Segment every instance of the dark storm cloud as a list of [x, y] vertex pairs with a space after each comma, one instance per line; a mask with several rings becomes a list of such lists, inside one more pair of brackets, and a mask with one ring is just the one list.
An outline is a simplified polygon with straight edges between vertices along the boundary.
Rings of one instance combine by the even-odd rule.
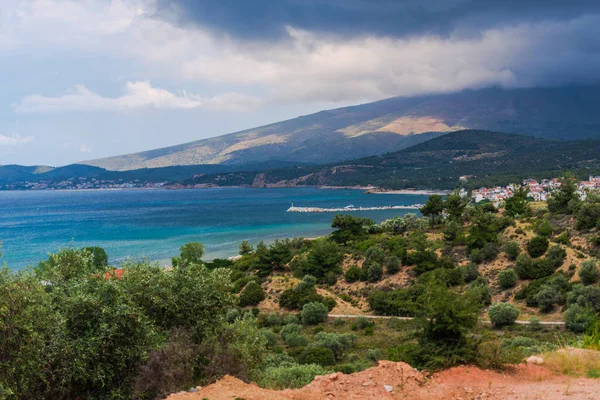
[[274, 40], [287, 35], [285, 27], [290, 26], [311, 31], [346, 36], [367, 35], [400, 37], [427, 34], [443, 35], [458, 31], [464, 34], [476, 33], [480, 30], [511, 24], [549, 20], [566, 20], [592, 13], [600, 12], [600, 0], [420, 0], [159, 0], [159, 15], [173, 8], [180, 10], [178, 22], [184, 24], [197, 24], [215, 31], [243, 38], [269, 40]]

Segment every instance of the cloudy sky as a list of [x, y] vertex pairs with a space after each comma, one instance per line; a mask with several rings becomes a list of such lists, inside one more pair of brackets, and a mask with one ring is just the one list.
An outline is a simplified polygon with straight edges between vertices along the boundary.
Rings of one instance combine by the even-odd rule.
[[0, 0], [0, 163], [61, 165], [82, 160], [145, 150], [227, 133], [325, 109], [401, 95], [447, 92], [488, 86], [521, 87], [597, 83], [600, 78], [600, 0], [132, 0]]

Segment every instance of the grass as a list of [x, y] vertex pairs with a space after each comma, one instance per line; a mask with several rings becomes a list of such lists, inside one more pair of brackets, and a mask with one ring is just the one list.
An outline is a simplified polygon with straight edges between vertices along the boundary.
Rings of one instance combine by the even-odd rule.
[[583, 349], [571, 348], [565, 348], [549, 353], [545, 353], [541, 355], [545, 361], [545, 365], [555, 372], [571, 376], [586, 376], [592, 378], [600, 378], [600, 353], [596, 351]]

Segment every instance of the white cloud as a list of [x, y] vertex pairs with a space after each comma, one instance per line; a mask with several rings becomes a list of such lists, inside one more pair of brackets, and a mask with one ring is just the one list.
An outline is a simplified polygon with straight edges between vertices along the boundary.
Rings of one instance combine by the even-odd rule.
[[35, 138], [31, 136], [23, 137], [17, 134], [14, 134], [10, 136], [0, 134], [0, 146], [19, 146], [28, 143], [32, 142]]
[[84, 111], [125, 111], [148, 107], [153, 107], [159, 109], [198, 109], [244, 111], [256, 106], [260, 103], [258, 99], [238, 93], [228, 93], [212, 97], [203, 97], [183, 91], [179, 94], [175, 94], [165, 89], [155, 88], [147, 81], [140, 81], [136, 82], [128, 82], [125, 87], [124, 94], [117, 98], [104, 97], [91, 91], [82, 85], [77, 85], [66, 94], [56, 97], [48, 97], [37, 94], [31, 95], [22, 99], [21, 103], [15, 106], [16, 111], [22, 113], [46, 113]]
[[[246, 41], [223, 35], [215, 35], [203, 27], [174, 25], [167, 19], [154, 18], [155, 0], [5, 0], [16, 11], [0, 13], [0, 49], [65, 49], [131, 61], [144, 65], [145, 78], [185, 79], [206, 84], [223, 84], [242, 92], [262, 92], [270, 102], [362, 101], [392, 96], [451, 91], [493, 85], [512, 87], [590, 81], [600, 68], [600, 52], [589, 46], [600, 33], [600, 15], [590, 15], [563, 21], [539, 21], [483, 30], [478, 35], [466, 36], [456, 33], [446, 37], [426, 35], [397, 38], [368, 36], [336, 37], [288, 28], [288, 38], [275, 42]], [[41, 110], [60, 109], [58, 101], [67, 101], [69, 96], [79, 96], [87, 105], [72, 105], [70, 109], [126, 109], [149, 103], [156, 107], [167, 104], [169, 108], [189, 108], [215, 106], [246, 109], [248, 103], [254, 104], [256, 99], [240, 94], [218, 96], [212, 99], [200, 99], [194, 96], [156, 92], [155, 100], [126, 95], [117, 102], [97, 95], [77, 86], [72, 93], [53, 100], [34, 95], [26, 98], [33, 103], [45, 103]], [[224, 105], [223, 96], [238, 99], [230, 105]]]

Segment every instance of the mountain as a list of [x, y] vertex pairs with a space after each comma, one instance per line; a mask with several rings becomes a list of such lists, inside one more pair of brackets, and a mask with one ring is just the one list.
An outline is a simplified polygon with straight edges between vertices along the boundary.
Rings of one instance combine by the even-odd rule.
[[245, 184], [257, 187], [276, 187], [309, 185], [322, 186], [365, 186], [372, 185], [384, 188], [396, 189], [411, 188], [452, 189], [458, 185], [460, 176], [473, 175], [469, 182], [473, 187], [512, 183], [528, 177], [548, 178], [562, 175], [566, 171], [571, 171], [581, 176], [600, 173], [600, 140], [588, 140], [572, 141], [543, 139], [529, 136], [477, 130], [461, 130], [393, 153], [323, 166], [305, 166], [272, 170], [257, 174], [251, 172], [209, 175], [190, 180], [183, 183], [210, 183], [222, 185], [236, 185]]
[[182, 165], [207, 164], [238, 164], [277, 160], [320, 164], [377, 155], [406, 148], [449, 132], [465, 129], [479, 129], [511, 133], [521, 133], [549, 139], [583, 139], [600, 137], [600, 86], [575, 86], [558, 88], [507, 89], [495, 88], [469, 90], [452, 94], [406, 97], [398, 97], [366, 104], [330, 110], [269, 125], [226, 135], [144, 152], [82, 162], [111, 170], [125, 170]]

